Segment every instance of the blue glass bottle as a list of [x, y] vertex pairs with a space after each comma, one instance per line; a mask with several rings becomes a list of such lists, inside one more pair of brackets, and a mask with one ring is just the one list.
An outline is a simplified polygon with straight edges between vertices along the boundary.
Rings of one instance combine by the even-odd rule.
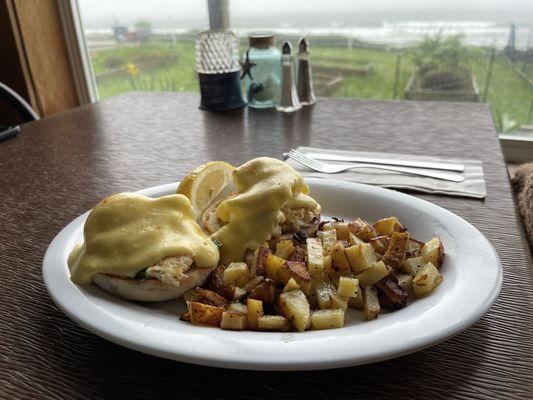
[[280, 66], [281, 54], [274, 46], [274, 35], [270, 33], [253, 33], [249, 35], [249, 49], [244, 56], [243, 69], [244, 84], [248, 105], [253, 108], [267, 108], [274, 107], [280, 95], [281, 73], [281, 64]]

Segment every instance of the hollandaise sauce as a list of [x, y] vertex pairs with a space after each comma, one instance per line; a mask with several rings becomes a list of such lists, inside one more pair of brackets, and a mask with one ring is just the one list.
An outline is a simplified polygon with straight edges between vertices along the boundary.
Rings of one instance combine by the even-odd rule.
[[195, 221], [195, 212], [187, 198], [181, 195], [171, 195], [153, 199], [137, 194], [123, 193], [108, 197], [98, 204], [91, 212], [84, 226], [84, 242], [73, 250], [69, 256], [68, 263], [73, 281], [80, 284], [88, 284], [97, 272], [132, 278], [142, 269], [149, 266], [166, 257], [187, 255], [192, 257], [197, 267], [211, 267], [217, 265], [219, 257], [218, 248]]
[[254, 249], [270, 239], [282, 220], [283, 216], [281, 210], [284, 206], [297, 207], [313, 207], [319, 209], [319, 205], [308, 195], [309, 189], [302, 176], [286, 163], [276, 159], [263, 157], [254, 159], [242, 165], [233, 172], [233, 181], [237, 191], [235, 195], [221, 202], [217, 209], [217, 216], [225, 224], [216, 232], [212, 236], [222, 243], [221, 254], [221, 262], [226, 263], [242, 260], [247, 249]]

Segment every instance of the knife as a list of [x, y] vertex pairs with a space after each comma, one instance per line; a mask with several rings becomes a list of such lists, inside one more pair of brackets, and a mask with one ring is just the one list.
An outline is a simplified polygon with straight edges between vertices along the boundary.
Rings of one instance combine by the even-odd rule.
[[304, 152], [307, 156], [318, 160], [333, 161], [339, 161], [377, 164], [414, 167], [420, 168], [452, 171], [463, 172], [465, 168], [464, 164], [452, 163], [433, 162], [409, 160], [395, 160], [384, 158], [357, 156], [347, 156], [314, 152]]

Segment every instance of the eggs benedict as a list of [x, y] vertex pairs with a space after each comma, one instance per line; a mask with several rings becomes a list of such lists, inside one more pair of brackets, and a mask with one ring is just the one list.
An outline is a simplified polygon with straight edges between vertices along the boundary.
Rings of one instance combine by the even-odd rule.
[[207, 209], [202, 218], [204, 227], [214, 238], [222, 244], [221, 250], [221, 262], [225, 263], [242, 260], [247, 250], [253, 250], [271, 239], [303, 229], [317, 230], [320, 218], [320, 205], [308, 195], [309, 189], [301, 175], [283, 161], [266, 157], [261, 157], [249, 161], [233, 171], [232, 179], [237, 192]]
[[83, 285], [93, 283], [110, 294], [130, 300], [143, 301], [162, 301], [179, 297], [186, 291], [205, 282], [210, 272], [218, 265], [219, 253], [217, 246], [202, 230], [195, 220], [195, 212], [189, 200], [184, 195], [170, 195], [155, 199], [132, 193], [123, 193], [108, 197], [98, 204], [90, 213], [84, 227], [84, 242], [73, 249], [67, 260], [73, 282]]

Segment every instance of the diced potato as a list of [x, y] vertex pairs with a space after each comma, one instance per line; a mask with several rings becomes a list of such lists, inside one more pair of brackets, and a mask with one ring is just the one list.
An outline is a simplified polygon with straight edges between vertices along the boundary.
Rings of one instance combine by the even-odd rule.
[[331, 256], [327, 255], [329, 256], [324, 256], [324, 271], [327, 273], [331, 272], [333, 267], [333, 263], [331, 257]]
[[188, 304], [190, 315], [191, 323], [195, 325], [201, 325], [221, 327], [220, 326], [223, 312], [226, 310], [222, 307], [218, 307], [205, 304], [197, 302], [190, 302]]
[[317, 277], [321, 276], [324, 272], [324, 258], [322, 244], [319, 239], [313, 238], [309, 238], [306, 240], [307, 248], [307, 262], [309, 273], [312, 277]]
[[336, 266], [340, 272], [342, 272], [350, 270], [350, 265], [347, 258], [345, 254], [345, 249], [343, 243], [338, 241], [330, 250], [330, 255], [333, 262], [334, 271]]
[[349, 243], [352, 245], [359, 245], [365, 243], [364, 241], [359, 238], [354, 234], [350, 232], [349, 239]]
[[348, 259], [351, 270], [356, 274], [365, 270], [369, 268], [378, 261], [372, 245], [365, 243], [360, 245], [355, 245], [345, 249], [345, 253]]
[[344, 240], [349, 241], [349, 237], [350, 233], [349, 226], [348, 222], [345, 222], [337, 221], [333, 223], [333, 226], [336, 232], [337, 238], [337, 240]]
[[307, 299], [304, 293], [300, 290], [294, 290], [289, 292], [281, 293], [278, 302], [278, 308], [282, 314], [286, 317], [297, 330], [301, 332], [307, 329], [310, 325], [310, 307]]
[[348, 306], [348, 302], [350, 298], [348, 296], [344, 296], [337, 293], [330, 295], [331, 307], [331, 309], [341, 309], [344, 311], [346, 310]]
[[222, 314], [221, 324], [220, 325], [221, 329], [230, 330], [235, 330], [239, 331], [247, 329], [247, 315], [238, 312], [228, 311], [224, 311]]
[[301, 262], [288, 261], [277, 271], [277, 282], [285, 284], [289, 281], [290, 277], [294, 279], [299, 283], [311, 280], [309, 272], [305, 263]]
[[410, 237], [409, 242], [407, 248], [406, 258], [408, 258], [417, 257], [421, 255], [421, 250], [424, 244], [423, 242], [420, 242], [415, 239], [411, 238]]
[[226, 286], [234, 285], [239, 287], [243, 287], [250, 278], [250, 272], [248, 267], [246, 263], [242, 262], [237, 262], [235, 263], [230, 263], [224, 271], [223, 279]]
[[255, 276], [249, 280], [244, 287], [248, 292], [250, 292], [265, 279], [263, 276]]
[[375, 284], [382, 279], [390, 274], [390, 271], [381, 260], [373, 265], [369, 268], [358, 274], [356, 277], [361, 285], [366, 286], [371, 286]]
[[253, 264], [253, 268], [250, 269], [252, 275], [264, 275], [266, 272], [266, 261], [267, 257], [271, 252], [268, 246], [260, 246], [254, 251]]
[[213, 291], [198, 287], [190, 290], [183, 295], [183, 299], [187, 302], [197, 302], [201, 303], [215, 306], [219, 307], [223, 307], [228, 304], [228, 300], [222, 296]]
[[359, 287], [357, 297], [353, 297], [349, 298], [348, 305], [351, 308], [359, 309], [363, 309], [364, 302], [363, 301], [363, 292], [360, 286]]
[[301, 290], [305, 294], [307, 298], [311, 308], [314, 309], [318, 308], [318, 305], [316, 296], [316, 292], [315, 290], [317, 282], [321, 282], [319, 281], [308, 281], [300, 285]]
[[413, 295], [413, 291], [412, 284], [413, 278], [414, 277], [409, 274], [396, 274], [396, 278], [400, 287], [405, 290], [410, 294], [408, 295]]
[[278, 271], [285, 265], [287, 261], [270, 253], [266, 255], [265, 264], [265, 268], [267, 277], [271, 279], [278, 280]]
[[367, 287], [363, 287], [363, 313], [366, 319], [369, 320], [375, 319], [380, 312], [380, 306], [378, 298], [378, 294], [377, 289], [373, 286], [369, 286]]
[[429, 241], [425, 243], [421, 250], [421, 255], [426, 263], [431, 262], [436, 268], [440, 268], [443, 260], [444, 254], [444, 248], [441, 241], [439, 237], [435, 237]]
[[315, 292], [317, 303], [320, 309], [327, 309], [331, 308], [331, 295], [336, 294], [337, 291], [334, 285], [328, 280], [323, 280], [316, 283], [315, 288]]
[[287, 292], [293, 290], [299, 290], [300, 288], [299, 284], [298, 284], [294, 278], [290, 278], [283, 290], [283, 292]]
[[245, 304], [238, 302], [233, 302], [235, 303], [230, 303], [228, 307], [227, 306], [227, 311], [230, 311], [247, 315], [247, 307]]
[[258, 318], [262, 317], [264, 314], [262, 301], [248, 298], [247, 301], [247, 313], [248, 325], [249, 329], [255, 330], [258, 329]]
[[399, 220], [395, 217], [384, 218], [379, 220], [374, 224], [374, 228], [378, 234], [385, 236], [391, 236], [393, 232], [398, 230], [400, 231], [404, 230], [403, 226], [399, 222]]
[[262, 331], [279, 331], [283, 332], [289, 330], [289, 324], [288, 320], [284, 316], [274, 315], [265, 315], [265, 316], [258, 318], [258, 329]]
[[343, 296], [350, 297], [356, 297], [359, 290], [359, 283], [358, 279], [341, 276], [339, 280], [337, 291], [338, 294]]
[[417, 275], [418, 273], [422, 268], [425, 264], [424, 258], [420, 257], [414, 257], [412, 258], [406, 259], [403, 264], [403, 270], [413, 276]]
[[340, 328], [344, 326], [344, 318], [345, 314], [344, 310], [340, 309], [330, 309], [328, 310], [321, 310], [313, 311], [311, 316], [312, 324], [313, 329], [320, 330], [325, 329], [329, 329]]
[[246, 289], [239, 287], [235, 287], [235, 289], [233, 295], [233, 301], [238, 301], [245, 297], [247, 293], [248, 293]]
[[359, 218], [349, 223], [349, 228], [351, 233], [352, 233], [359, 238], [364, 241], [368, 240], [373, 237], [377, 236], [375, 229], [367, 222]]
[[375, 252], [383, 255], [386, 251], [389, 246], [390, 241], [390, 237], [388, 236], [377, 236], [377, 237], [369, 239], [369, 243], [373, 246]]
[[394, 268], [399, 269], [401, 268], [405, 260], [407, 247], [409, 240], [409, 232], [393, 232], [391, 236], [391, 240], [389, 245], [382, 259], [386, 264]]
[[412, 280], [412, 284], [414, 295], [418, 298], [423, 296], [430, 292], [438, 286], [442, 281], [442, 277], [438, 269], [429, 261], [419, 272]]
[[264, 305], [270, 305], [274, 303], [276, 292], [275, 288], [276, 284], [273, 280], [267, 278], [255, 287], [249, 294], [248, 298], [251, 299], [261, 300]]
[[331, 247], [333, 247], [337, 241], [337, 237], [336, 232], [335, 230], [323, 230], [325, 231], [321, 231], [317, 232], [317, 236], [321, 241], [322, 242], [323, 252], [325, 256], [329, 255]]
[[282, 240], [276, 244], [276, 256], [277, 256], [286, 260], [288, 260], [294, 251], [295, 248], [293, 243], [292, 240]]

